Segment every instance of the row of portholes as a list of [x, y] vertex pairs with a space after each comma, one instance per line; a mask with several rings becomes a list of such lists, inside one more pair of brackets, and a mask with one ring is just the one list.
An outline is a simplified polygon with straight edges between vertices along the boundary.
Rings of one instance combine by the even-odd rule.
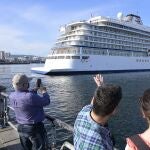
[[148, 59], [136, 59], [136, 62], [150, 62]]

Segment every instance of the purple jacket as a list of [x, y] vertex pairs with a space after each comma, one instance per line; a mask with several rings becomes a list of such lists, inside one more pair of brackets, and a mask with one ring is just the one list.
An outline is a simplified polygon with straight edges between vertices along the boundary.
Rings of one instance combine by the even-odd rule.
[[15, 113], [17, 122], [20, 124], [32, 124], [37, 123], [43, 121], [45, 117], [44, 113], [43, 106], [45, 106], [50, 104], [50, 98], [48, 94], [46, 93], [45, 92], [41, 98], [38, 94], [34, 93], [36, 92], [24, 91], [14, 91], [16, 92], [12, 92], [9, 97], [11, 106], [15, 109]]

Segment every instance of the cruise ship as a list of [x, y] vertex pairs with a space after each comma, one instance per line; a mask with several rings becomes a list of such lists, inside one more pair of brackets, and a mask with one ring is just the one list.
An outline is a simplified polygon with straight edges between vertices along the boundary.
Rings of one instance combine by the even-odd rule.
[[114, 72], [137, 71], [150, 71], [150, 27], [144, 26], [141, 19], [139, 15], [129, 14], [125, 16], [121, 13], [118, 13], [116, 19], [113, 19], [109, 17], [105, 17], [101, 16], [92, 17], [88, 20], [77, 21], [65, 25], [60, 28], [60, 35], [50, 53], [47, 58], [44, 67], [32, 68], [31, 70], [36, 73], [45, 74], [57, 75], [62, 74], [74, 74], [104, 72]]

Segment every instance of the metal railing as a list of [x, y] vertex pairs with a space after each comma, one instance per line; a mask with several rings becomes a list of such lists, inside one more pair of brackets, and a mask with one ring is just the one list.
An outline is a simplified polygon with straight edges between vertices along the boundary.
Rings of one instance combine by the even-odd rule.
[[[9, 125], [15, 130], [17, 131], [17, 124], [13, 125], [15, 124], [10, 120], [9, 119], [9, 110], [13, 110], [14, 112], [14, 108], [13, 108], [10, 106], [8, 104], [9, 97], [7, 93], [3, 92], [0, 92], [0, 117], [1, 121], [0, 123], [2, 126], [4, 128]], [[48, 122], [53, 124], [53, 126], [57, 126], [61, 128], [71, 132], [72, 134], [73, 132], [73, 127], [70, 125], [60, 120], [61, 119], [54, 118], [46, 113], [45, 112], [45, 117], [48, 121]], [[60, 149], [60, 150], [64, 150], [62, 149], [67, 148], [71, 150], [74, 150], [74, 146], [70, 143], [66, 141], [67, 142], [64, 142]], [[56, 150], [55, 146], [54, 145], [52, 149], [55, 150]]]

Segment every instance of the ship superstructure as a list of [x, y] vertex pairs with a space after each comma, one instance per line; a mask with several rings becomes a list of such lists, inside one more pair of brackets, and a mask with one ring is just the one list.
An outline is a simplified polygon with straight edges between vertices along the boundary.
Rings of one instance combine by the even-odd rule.
[[118, 19], [113, 19], [106, 17], [99, 16], [93, 17], [88, 20], [79, 21], [68, 24], [60, 28], [61, 35], [57, 40], [54, 47], [52, 49], [51, 54], [47, 57], [44, 68], [34, 68], [31, 70], [41, 73], [45, 74], [70, 73], [84, 73], [88, 72], [90, 73], [94, 72], [113, 71], [139, 71], [150, 70], [150, 59], [149, 55], [150, 49], [150, 27], [144, 26], [140, 17], [134, 14], [130, 14], [124, 17], [122, 13], [118, 13]]

